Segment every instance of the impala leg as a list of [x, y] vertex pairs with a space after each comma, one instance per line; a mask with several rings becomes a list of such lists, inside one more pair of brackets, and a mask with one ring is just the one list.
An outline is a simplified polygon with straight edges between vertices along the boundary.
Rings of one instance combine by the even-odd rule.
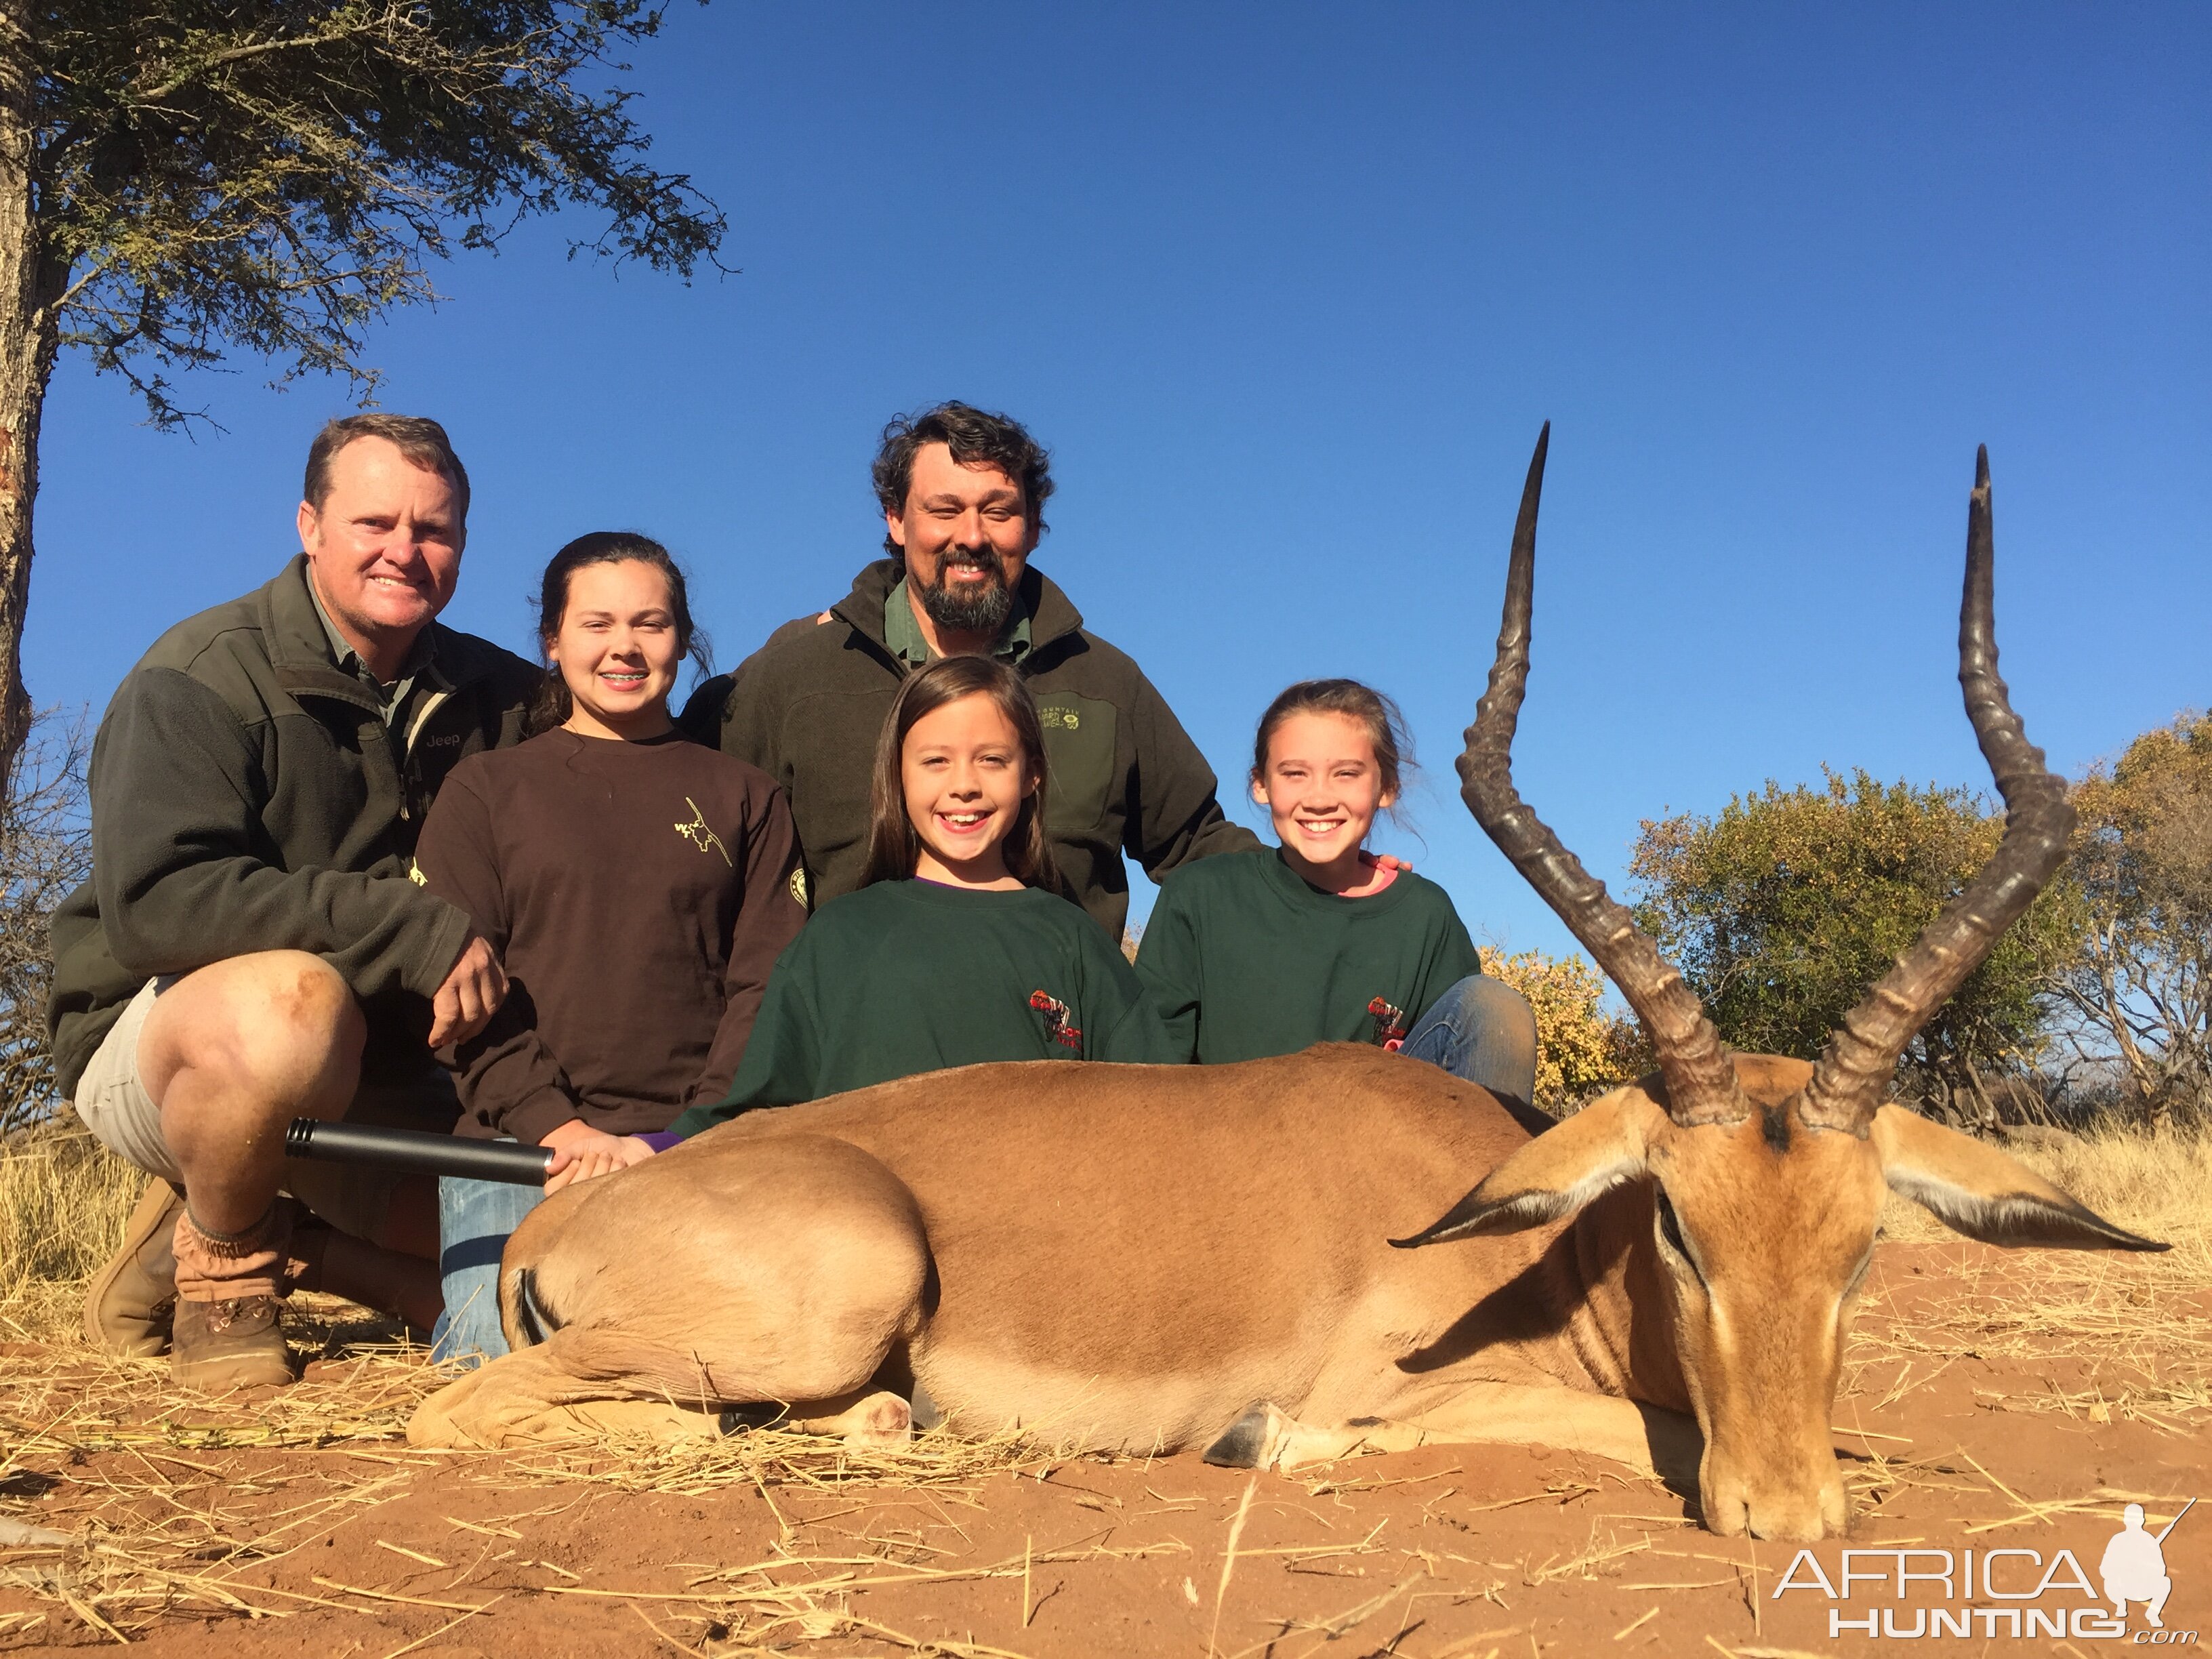
[[1429, 1443], [1538, 1445], [1601, 1455], [1690, 1492], [1694, 1490], [1704, 1441], [1693, 1419], [1632, 1401], [1560, 1388], [1473, 1382], [1443, 1404], [1413, 1419]]
[[1204, 1462], [1221, 1467], [1289, 1469], [1308, 1464], [1328, 1462], [1364, 1451], [1383, 1452], [1411, 1449], [1426, 1443], [1423, 1431], [1413, 1424], [1379, 1419], [1354, 1419], [1333, 1427], [1298, 1422], [1267, 1401], [1255, 1403], [1203, 1452]]
[[1440, 1406], [1405, 1419], [1355, 1419], [1333, 1425], [1300, 1423], [1267, 1402], [1258, 1402], [1205, 1451], [1206, 1462], [1232, 1467], [1291, 1468], [1368, 1451], [1399, 1451], [1433, 1443], [1540, 1445], [1602, 1455], [1686, 1491], [1693, 1490], [1703, 1441], [1692, 1419], [1626, 1400], [1565, 1389], [1498, 1383], [1469, 1383]]
[[786, 1407], [771, 1405], [735, 1408], [721, 1415], [725, 1428], [774, 1427], [791, 1431], [835, 1437], [854, 1448], [898, 1446], [909, 1443], [913, 1433], [912, 1408], [908, 1400], [895, 1393], [880, 1389], [863, 1389], [834, 1400]]
[[893, 1345], [919, 1328], [931, 1256], [913, 1195], [868, 1153], [823, 1137], [793, 1136], [757, 1146], [681, 1150], [561, 1194], [533, 1211], [509, 1240], [500, 1274], [503, 1323], [515, 1348], [423, 1402], [409, 1429], [419, 1446], [500, 1446], [623, 1434], [667, 1441], [769, 1421], [878, 1446], [909, 1434], [908, 1407], [874, 1384]]
[[854, 1448], [899, 1445], [910, 1439], [910, 1411], [907, 1401], [887, 1391], [863, 1389], [826, 1401], [725, 1411], [718, 1402], [643, 1397], [628, 1389], [614, 1396], [605, 1376], [577, 1374], [576, 1358], [556, 1337], [553, 1342], [512, 1352], [470, 1372], [421, 1404], [407, 1425], [410, 1443], [420, 1447], [484, 1449], [620, 1438], [643, 1439], [663, 1444], [719, 1435], [748, 1425], [773, 1425], [787, 1431], [836, 1437]]
[[605, 1384], [574, 1375], [550, 1345], [515, 1351], [466, 1374], [421, 1403], [406, 1429], [410, 1443], [418, 1447], [479, 1449], [571, 1442], [613, 1437], [644, 1438], [664, 1443], [720, 1433], [718, 1413], [664, 1399], [609, 1398]]

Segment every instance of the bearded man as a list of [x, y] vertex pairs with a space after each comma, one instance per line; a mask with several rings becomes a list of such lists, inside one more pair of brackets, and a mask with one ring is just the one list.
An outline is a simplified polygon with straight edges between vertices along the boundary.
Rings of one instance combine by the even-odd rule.
[[1046, 832], [1077, 900], [1118, 942], [1127, 915], [1124, 851], [1155, 879], [1194, 858], [1259, 847], [1256, 838], [1224, 817], [1213, 773], [1153, 686], [1127, 656], [1089, 630], [1064, 592], [1029, 562], [1046, 527], [1041, 513], [1053, 489], [1047, 452], [1014, 420], [951, 401], [888, 424], [872, 471], [890, 555], [861, 570], [848, 595], [823, 615], [783, 627], [734, 673], [702, 686], [683, 718], [690, 735], [760, 767], [787, 789], [817, 902], [857, 887], [866, 855], [872, 768], [879, 731], [902, 679], [939, 655], [992, 654], [1006, 659], [1024, 677], [1039, 708], [1051, 775]]

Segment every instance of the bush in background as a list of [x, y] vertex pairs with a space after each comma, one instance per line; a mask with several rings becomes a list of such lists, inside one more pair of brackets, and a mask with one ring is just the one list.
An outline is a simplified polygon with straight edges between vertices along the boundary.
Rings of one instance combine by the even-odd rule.
[[[1966, 789], [1881, 784], [1861, 769], [1848, 777], [1828, 772], [1824, 787], [1784, 789], [1770, 780], [1763, 793], [1735, 797], [1716, 818], [1687, 814], [1644, 823], [1630, 866], [1638, 887], [1637, 919], [1678, 965], [1728, 1043], [1742, 1051], [1816, 1058], [1839, 1023], [1993, 854], [2003, 821]], [[2048, 964], [2072, 954], [2086, 922], [2079, 889], [2065, 878], [2055, 881], [1907, 1048], [1898, 1092], [1939, 1116], [1992, 1125], [1998, 1118], [1988, 1079], [2034, 1074], [2045, 1054], [2049, 1008]]]
[[2113, 1079], [2124, 1099], [2155, 1122], [2177, 1111], [2200, 1117], [2212, 1114], [2212, 714], [2187, 714], [2136, 738], [2116, 763], [2098, 764], [2071, 793], [2081, 823], [2069, 867], [2088, 919], [2075, 949], [2053, 960], [2047, 978], [2058, 1012], [2057, 1031], [2076, 1067]]
[[90, 748], [82, 713], [66, 718], [51, 710], [39, 716], [0, 802], [0, 1134], [52, 1117], [60, 1106], [46, 1031], [46, 1008], [52, 977], [48, 933], [54, 908], [91, 874], [91, 854], [86, 769]]
[[1610, 1014], [1601, 1006], [1607, 982], [1593, 964], [1577, 954], [1555, 959], [1534, 950], [1510, 955], [1490, 947], [1480, 950], [1483, 971], [1522, 993], [1534, 1010], [1539, 1036], [1534, 1105], [1555, 1117], [1566, 1115], [1604, 1091], [1650, 1068], [1649, 1053], [1633, 1016]]

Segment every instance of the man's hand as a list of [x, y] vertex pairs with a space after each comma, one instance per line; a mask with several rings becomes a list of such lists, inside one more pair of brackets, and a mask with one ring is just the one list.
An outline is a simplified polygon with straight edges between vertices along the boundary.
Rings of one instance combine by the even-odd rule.
[[539, 1145], [555, 1152], [544, 1188], [548, 1195], [571, 1183], [609, 1174], [653, 1157], [653, 1149], [637, 1137], [617, 1137], [591, 1127], [580, 1120], [570, 1120], [542, 1137]]
[[497, 955], [488, 940], [472, 933], [466, 945], [433, 996], [434, 1022], [428, 1042], [433, 1049], [473, 1036], [485, 1027], [507, 996], [508, 981]]

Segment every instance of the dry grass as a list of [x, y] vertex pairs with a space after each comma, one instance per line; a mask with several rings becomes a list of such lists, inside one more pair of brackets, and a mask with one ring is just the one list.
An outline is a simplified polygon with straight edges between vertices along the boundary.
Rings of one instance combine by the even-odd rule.
[[73, 1341], [82, 1284], [118, 1246], [123, 1224], [146, 1178], [81, 1131], [42, 1127], [0, 1139], [0, 1338], [27, 1341]]
[[[1924, 1390], [1966, 1389], [1981, 1410], [2098, 1424], [2131, 1421], [2193, 1444], [2212, 1427], [2212, 1132], [2198, 1127], [2146, 1132], [2106, 1129], [2070, 1143], [2012, 1149], [2015, 1157], [2117, 1224], [2172, 1244], [2162, 1255], [2029, 1250], [2000, 1252], [1967, 1244], [1917, 1207], [1893, 1198], [1883, 1216], [1885, 1237], [1905, 1244], [1943, 1243], [1942, 1267], [1915, 1280], [1876, 1271], [1851, 1333], [1834, 1420], [1845, 1430], [1883, 1430], [1885, 1414]], [[2063, 1510], [2116, 1516], [2125, 1498], [2152, 1502], [2151, 1493], [2111, 1493], [2038, 1504], [2016, 1496], [1988, 1470], [1962, 1465], [1943, 1449], [1875, 1433], [1865, 1440], [1866, 1459], [1848, 1476], [1861, 1509], [1874, 1512], [1904, 1492], [1997, 1492], [2018, 1509], [1992, 1528], [2031, 1522]], [[1984, 1378], [2026, 1374], [2036, 1382], [1991, 1387]]]

